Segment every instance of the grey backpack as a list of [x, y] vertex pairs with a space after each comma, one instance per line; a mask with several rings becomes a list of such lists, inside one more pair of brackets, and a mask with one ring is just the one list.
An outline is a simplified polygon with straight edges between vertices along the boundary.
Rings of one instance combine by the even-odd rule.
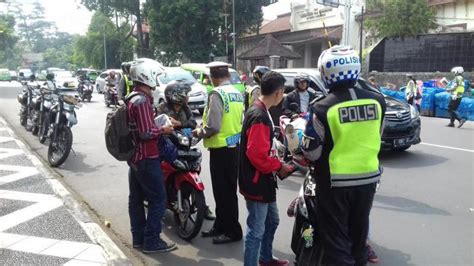
[[125, 104], [113, 111], [108, 113], [106, 119], [106, 124], [104, 133], [105, 137], [106, 146], [109, 153], [115, 158], [120, 161], [129, 161], [134, 154], [135, 150], [135, 144], [132, 138], [132, 130], [136, 130], [136, 126], [134, 123], [130, 123], [128, 117], [128, 110], [127, 106], [129, 101], [135, 96], [140, 95], [139, 93], [134, 92], [125, 99]]

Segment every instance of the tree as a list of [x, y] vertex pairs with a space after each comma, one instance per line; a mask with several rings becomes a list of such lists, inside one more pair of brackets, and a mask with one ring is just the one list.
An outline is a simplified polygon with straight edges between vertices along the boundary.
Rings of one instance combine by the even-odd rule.
[[375, 37], [379, 38], [384, 37], [406, 37], [426, 33], [431, 29], [437, 28], [434, 22], [434, 10], [427, 6], [427, 2], [424, 0], [390, 0], [384, 1], [370, 0], [368, 6], [376, 10], [380, 10], [381, 14], [372, 16], [366, 19], [367, 28], [372, 31]]
[[[257, 33], [263, 20], [263, 16], [262, 7], [271, 3], [271, 0], [235, 0], [236, 30], [237, 35], [241, 36], [246, 33]], [[226, 0], [226, 9], [229, 13], [232, 9], [232, 0]]]
[[133, 55], [132, 51], [133, 43], [132, 39], [128, 39], [127, 41], [123, 41], [125, 35], [130, 31], [130, 27], [125, 25], [121, 25], [122, 32], [115, 32], [115, 26], [108, 16], [99, 11], [94, 13], [86, 35], [78, 37], [74, 44], [73, 63], [80, 66], [90, 65], [99, 69], [104, 68], [104, 37], [107, 53], [107, 68], [118, 68], [123, 61], [128, 61], [132, 59]]
[[19, 63], [19, 60], [16, 45], [18, 39], [15, 35], [14, 28], [15, 24], [15, 20], [13, 16], [7, 15], [0, 15], [0, 65], [4, 67], [12, 68], [12, 69], [17, 67]]
[[[152, 53], [150, 51], [148, 34], [143, 32], [142, 26], [143, 18], [143, 11], [141, 8], [140, 0], [116, 0], [112, 1], [108, 0], [82, 0], [82, 2], [89, 10], [98, 11], [110, 17], [114, 17], [116, 21], [116, 27], [118, 32], [122, 31], [120, 28], [118, 21], [120, 16], [121, 19], [125, 19], [125, 23], [122, 23], [122, 25], [128, 25], [129, 19], [128, 17], [131, 16], [135, 17], [135, 21], [134, 25], [137, 29], [137, 33], [135, 37], [137, 40], [137, 52], [139, 56], [148, 56]], [[132, 33], [132, 30], [125, 36], [124, 41], [125, 41], [129, 38]]]

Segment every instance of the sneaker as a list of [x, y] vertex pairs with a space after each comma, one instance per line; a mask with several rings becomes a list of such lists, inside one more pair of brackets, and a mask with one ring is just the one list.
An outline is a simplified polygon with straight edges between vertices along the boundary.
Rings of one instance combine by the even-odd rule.
[[273, 258], [273, 260], [269, 262], [261, 262], [260, 260], [259, 265], [262, 266], [288, 266], [290, 261], [276, 258]]
[[454, 127], [455, 126], [454, 123], [450, 123], [446, 126], [449, 127]]
[[370, 245], [367, 245], [368, 255], [368, 262], [373, 263], [378, 263], [379, 260], [377, 255], [373, 249], [372, 249]]
[[466, 121], [466, 119], [461, 119], [459, 123], [458, 128], [461, 128]]
[[177, 247], [175, 243], [168, 243], [163, 240], [160, 238], [150, 247], [144, 247], [142, 251], [142, 252], [146, 254], [162, 252], [167, 252], [175, 250]]

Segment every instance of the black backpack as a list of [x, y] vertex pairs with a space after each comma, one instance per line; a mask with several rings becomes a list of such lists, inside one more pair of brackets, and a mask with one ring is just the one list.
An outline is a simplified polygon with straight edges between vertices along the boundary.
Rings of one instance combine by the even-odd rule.
[[135, 150], [135, 144], [132, 138], [132, 127], [135, 131], [136, 126], [129, 122], [128, 115], [128, 102], [135, 96], [139, 95], [141, 94], [133, 91], [125, 100], [125, 104], [113, 111], [108, 113], [106, 119], [106, 124], [104, 133], [105, 137], [106, 146], [109, 153], [115, 158], [120, 161], [128, 161], [133, 157]]

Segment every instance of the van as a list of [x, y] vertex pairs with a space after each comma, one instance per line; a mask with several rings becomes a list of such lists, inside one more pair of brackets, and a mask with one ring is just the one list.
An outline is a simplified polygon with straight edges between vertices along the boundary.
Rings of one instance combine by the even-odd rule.
[[[187, 63], [181, 65], [181, 68], [191, 73], [197, 81], [206, 87], [209, 94], [212, 91], [213, 87], [209, 76], [211, 71], [206, 66], [206, 64], [200, 63]], [[245, 86], [241, 80], [237, 71], [229, 67], [230, 77], [230, 82], [239, 92], [244, 93], [245, 91]]]

